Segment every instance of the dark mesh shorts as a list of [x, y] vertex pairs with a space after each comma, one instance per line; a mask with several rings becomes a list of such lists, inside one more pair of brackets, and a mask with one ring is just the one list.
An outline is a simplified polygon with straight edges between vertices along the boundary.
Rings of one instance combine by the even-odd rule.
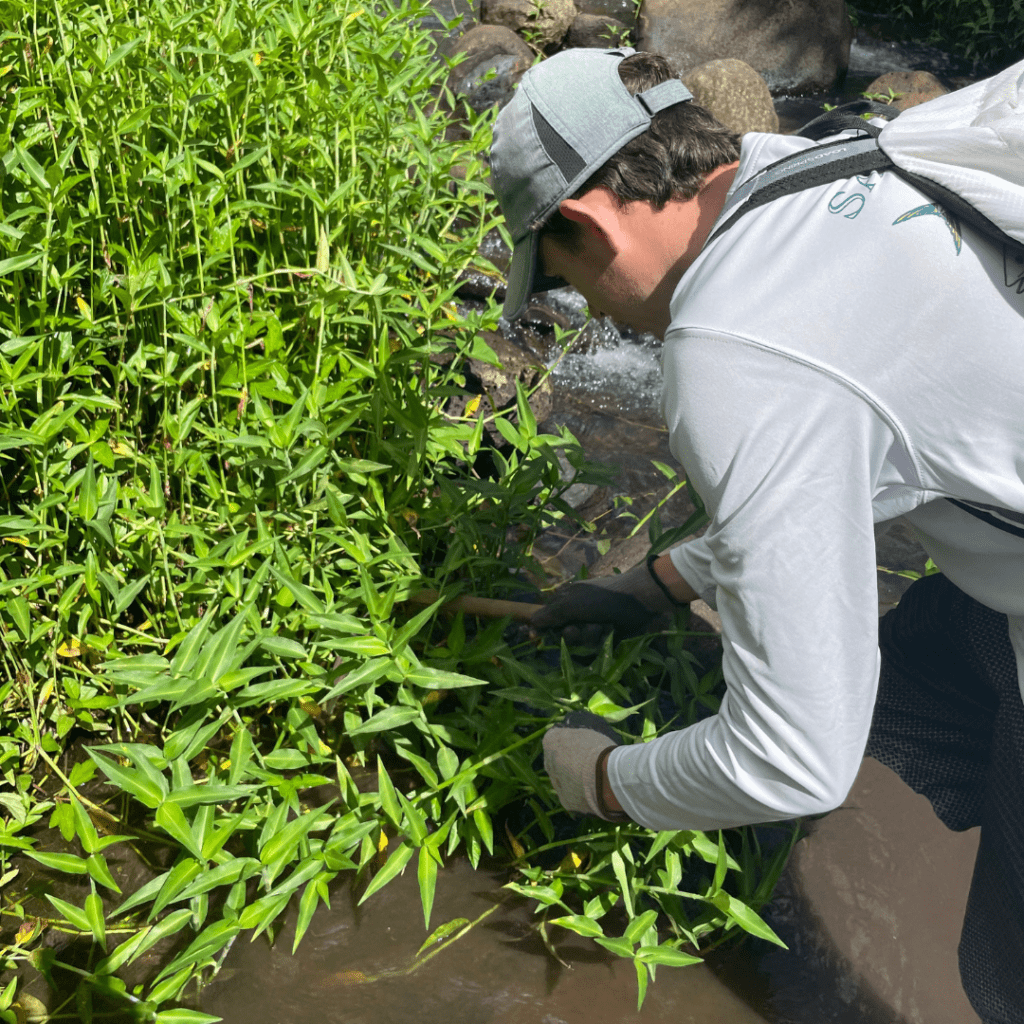
[[940, 819], [953, 831], [981, 825], [980, 842], [959, 949], [961, 980], [972, 1005], [985, 1024], [1024, 1024], [1024, 705], [1018, 683], [1015, 656], [1008, 637], [1006, 616], [977, 603], [939, 574], [916, 581], [897, 606], [880, 621], [881, 679], [867, 753], [892, 769], [917, 792], [927, 796]]

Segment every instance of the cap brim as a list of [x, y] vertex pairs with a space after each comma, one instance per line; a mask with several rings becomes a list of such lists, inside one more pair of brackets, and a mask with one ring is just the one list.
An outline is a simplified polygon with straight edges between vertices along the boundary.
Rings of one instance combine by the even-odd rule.
[[515, 245], [508, 271], [506, 294], [502, 315], [510, 322], [516, 320], [524, 313], [532, 294], [567, 286], [567, 282], [559, 277], [549, 277], [540, 272], [538, 261], [539, 232], [530, 232], [523, 240]]
[[503, 309], [503, 316], [510, 322], [520, 317], [525, 310], [531, 293], [539, 238], [539, 232], [530, 232], [521, 241], [515, 244], [508, 270], [506, 293]]

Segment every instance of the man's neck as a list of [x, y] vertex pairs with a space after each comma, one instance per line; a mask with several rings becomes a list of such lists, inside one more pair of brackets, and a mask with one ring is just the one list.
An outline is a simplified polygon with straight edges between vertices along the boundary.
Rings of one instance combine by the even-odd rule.
[[[666, 251], [678, 254], [657, 290], [657, 305], [660, 315], [655, 334], [662, 339], [670, 324], [671, 317], [669, 309], [671, 299], [682, 277], [699, 255], [726, 201], [727, 196], [738, 169], [738, 162], [716, 167], [708, 174], [700, 191], [693, 199], [685, 201], [670, 201], [650, 222], [656, 237], [654, 243]], [[679, 250], [680, 241], [684, 247]]]

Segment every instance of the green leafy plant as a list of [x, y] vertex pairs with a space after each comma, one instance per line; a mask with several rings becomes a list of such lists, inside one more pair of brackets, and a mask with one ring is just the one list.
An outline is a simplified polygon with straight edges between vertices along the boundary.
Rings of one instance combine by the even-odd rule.
[[[507, 410], [477, 395], [455, 416], [449, 400], [466, 396], [467, 359], [496, 363], [480, 332], [497, 324], [498, 305], [470, 311], [455, 303], [460, 273], [472, 264], [493, 274], [477, 250], [500, 219], [484, 183], [491, 117], [462, 110], [458, 133], [419, 1], [195, 5], [175, 0], [139, 5], [62, 0], [49, 6], [0, 2], [0, 546], [0, 877], [4, 890], [0, 969], [74, 976], [73, 1011], [89, 1020], [95, 998], [150, 1022], [212, 1019], [180, 1004], [220, 968], [238, 935], [275, 935], [288, 905], [297, 913], [296, 946], [335, 884], [350, 878], [365, 901], [410, 865], [417, 870], [425, 928], [431, 929], [436, 878], [448, 857], [507, 856], [513, 886], [533, 897], [545, 942], [555, 926], [591, 935], [637, 965], [641, 999], [657, 964], [685, 964], [730, 934], [771, 935], [754, 911], [767, 900], [796, 830], [763, 852], [755, 832], [650, 834], [639, 828], [572, 824], [536, 767], [541, 733], [566, 709], [588, 706], [641, 742], [716, 708], [722, 676], [687, 653], [685, 620], [673, 639], [607, 646], [587, 668], [508, 638], [503, 630], [404, 603], [420, 587], [501, 595], [522, 588], [535, 537], [573, 512], [561, 497], [572, 483], [601, 479], [569, 434], [540, 435], [523, 385]], [[152, 871], [141, 888], [123, 894], [107, 851], [128, 846]], [[122, 976], [158, 947], [161, 967], [129, 988]], [[490, 477], [473, 469], [492, 432], [503, 440]], [[58, 895], [32, 872], [76, 882], [79, 899]], [[0, 986], [0, 1019], [12, 1019], [17, 975]], [[85, 940], [92, 952], [83, 966], [61, 952], [67, 939]], [[446, 922], [434, 934], [454, 942], [466, 926]], [[560, 451], [576, 469], [564, 479]]]
[[935, 45], [969, 60], [977, 60], [992, 66], [1004, 66], [1019, 59], [1024, 43], [1024, 5], [1018, 0], [903, 0], [894, 4], [885, 0], [857, 0], [854, 11], [857, 25], [870, 25], [874, 19], [882, 20], [888, 34], [901, 38]]

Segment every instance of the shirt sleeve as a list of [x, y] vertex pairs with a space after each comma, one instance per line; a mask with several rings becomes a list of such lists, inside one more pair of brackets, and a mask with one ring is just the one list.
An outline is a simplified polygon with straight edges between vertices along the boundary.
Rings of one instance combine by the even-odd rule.
[[665, 410], [673, 449], [713, 518], [705, 535], [673, 560], [698, 592], [711, 580], [723, 626], [723, 666], [727, 690], [717, 715], [652, 741], [616, 748], [607, 762], [612, 789], [631, 818], [652, 829], [714, 829], [830, 811], [844, 800], [860, 766], [870, 726], [880, 664], [877, 642], [877, 600], [872, 495], [895, 432], [867, 395], [830, 372], [743, 340], [700, 332], [669, 333], [665, 346]]

